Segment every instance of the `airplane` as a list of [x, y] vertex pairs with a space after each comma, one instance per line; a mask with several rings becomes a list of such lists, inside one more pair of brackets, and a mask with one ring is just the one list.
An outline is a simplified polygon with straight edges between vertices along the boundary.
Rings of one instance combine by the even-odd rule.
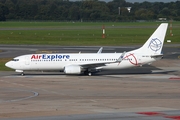
[[161, 23], [157, 29], [155, 31], [149, 38], [142, 47], [127, 52], [125, 51], [122, 53], [102, 53], [102, 49], [101, 47], [97, 53], [64, 53], [42, 54], [30, 54], [19, 56], [14, 58], [10, 61], [4, 65], [8, 67], [15, 70], [16, 72], [20, 72], [22, 76], [23, 74], [24, 76], [24, 71], [28, 71], [41, 70], [39, 71], [48, 70], [55, 70], [62, 71], [66, 74], [83, 74], [91, 76], [93, 72], [97, 72], [103, 70], [110, 70], [115, 69], [115, 70], [128, 68], [140, 66], [147, 64], [151, 64], [153, 62], [157, 60], [159, 60], [163, 57], [162, 50], [165, 37], [168, 26], [168, 23]]

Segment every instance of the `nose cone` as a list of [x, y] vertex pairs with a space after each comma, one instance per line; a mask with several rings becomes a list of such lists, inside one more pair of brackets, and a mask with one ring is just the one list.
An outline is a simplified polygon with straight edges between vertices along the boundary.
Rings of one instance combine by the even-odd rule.
[[13, 66], [11, 61], [10, 61], [6, 63], [5, 66], [10, 68], [14, 67]]

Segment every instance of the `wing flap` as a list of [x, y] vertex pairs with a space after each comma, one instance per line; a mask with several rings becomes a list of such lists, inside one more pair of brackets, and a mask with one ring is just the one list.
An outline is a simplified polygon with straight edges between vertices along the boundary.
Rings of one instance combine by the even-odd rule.
[[105, 65], [108, 64], [107, 62], [105, 63], [95, 63], [85, 64], [81, 64], [79, 65], [85, 69], [90, 68], [94, 68], [103, 66], [107, 66]]

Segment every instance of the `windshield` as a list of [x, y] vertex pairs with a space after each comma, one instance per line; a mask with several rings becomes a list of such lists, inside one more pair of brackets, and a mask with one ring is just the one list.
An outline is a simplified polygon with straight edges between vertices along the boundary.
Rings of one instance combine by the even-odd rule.
[[19, 61], [19, 59], [12, 59], [12, 61]]

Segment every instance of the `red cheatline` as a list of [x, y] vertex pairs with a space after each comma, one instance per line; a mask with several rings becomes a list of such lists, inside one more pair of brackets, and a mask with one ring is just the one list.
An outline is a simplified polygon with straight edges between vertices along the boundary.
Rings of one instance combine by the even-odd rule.
[[168, 79], [173, 80], [180, 80], [180, 77], [171, 77]]
[[167, 116], [164, 118], [170, 118], [176, 120], [180, 120], [180, 116]]
[[163, 113], [155, 112], [139, 112], [136, 114], [150, 115], [148, 116], [159, 115], [165, 115]]

